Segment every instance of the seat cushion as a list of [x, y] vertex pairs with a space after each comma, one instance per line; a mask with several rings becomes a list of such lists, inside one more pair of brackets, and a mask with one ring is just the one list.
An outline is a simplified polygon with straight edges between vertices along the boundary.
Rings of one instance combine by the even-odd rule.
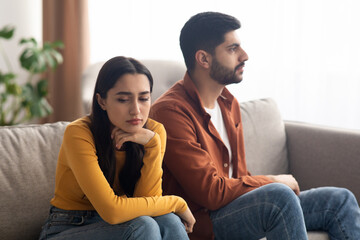
[[[327, 233], [323, 232], [314, 231], [310, 231], [309, 233], [308, 231], [308, 239], [311, 240], [330, 240], [330, 239]], [[266, 238], [262, 238], [264, 239], [260, 239], [262, 240], [266, 240]]]

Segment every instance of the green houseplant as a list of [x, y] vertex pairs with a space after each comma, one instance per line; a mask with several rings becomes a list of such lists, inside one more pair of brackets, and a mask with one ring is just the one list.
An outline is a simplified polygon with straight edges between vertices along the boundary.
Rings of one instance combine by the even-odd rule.
[[0, 31], [0, 52], [7, 68], [6, 71], [0, 69], [0, 126], [17, 124], [27, 122], [35, 118], [39, 118], [47, 116], [52, 112], [52, 108], [46, 99], [48, 92], [48, 83], [47, 79], [42, 78], [44, 73], [55, 68], [64, 61], [58, 49], [63, 48], [63, 43], [59, 41], [51, 42], [45, 42], [42, 46], [33, 38], [26, 39], [22, 38], [19, 43], [24, 48], [20, 55], [19, 60], [21, 65], [28, 73], [28, 77], [24, 83], [19, 83], [17, 74], [14, 72], [4, 48], [1, 44], [1, 40], [10, 40], [14, 36], [15, 27], [5, 26]]

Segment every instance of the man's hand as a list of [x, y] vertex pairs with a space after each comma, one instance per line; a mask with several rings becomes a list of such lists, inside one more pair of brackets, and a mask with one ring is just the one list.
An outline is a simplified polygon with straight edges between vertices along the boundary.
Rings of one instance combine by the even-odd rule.
[[189, 208], [186, 208], [188, 209], [184, 212], [180, 214], [176, 214], [182, 219], [182, 221], [185, 226], [186, 231], [187, 233], [191, 233], [193, 231], [193, 227], [196, 221], [194, 217]]
[[294, 177], [290, 174], [285, 174], [281, 175], [266, 175], [266, 177], [267, 177], [274, 182], [281, 183], [282, 183], [288, 186], [294, 191], [296, 195], [299, 195], [300, 193], [300, 189], [298, 183]]
[[129, 133], [122, 130], [116, 127], [112, 130], [111, 137], [113, 140], [114, 146], [119, 150], [124, 143], [129, 141], [144, 145], [149, 142], [152, 137], [156, 134], [152, 131], [148, 129], [144, 128], [142, 128], [138, 131], [134, 133]]

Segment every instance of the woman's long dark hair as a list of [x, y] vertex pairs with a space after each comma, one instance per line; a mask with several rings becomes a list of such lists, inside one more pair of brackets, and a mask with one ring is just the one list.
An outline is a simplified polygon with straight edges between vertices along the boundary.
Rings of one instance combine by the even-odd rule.
[[[115, 84], [119, 78], [125, 74], [143, 74], [147, 76], [150, 84], [150, 92], [152, 92], [153, 80], [150, 72], [145, 66], [135, 59], [123, 57], [114, 57], [106, 62], [102, 67], [98, 75], [92, 101], [92, 110], [90, 116], [91, 121], [90, 128], [94, 137], [99, 166], [103, 172], [103, 173], [111, 187], [114, 182], [116, 167], [115, 151], [111, 137], [111, 124], [106, 111], [103, 110], [98, 103], [96, 96], [98, 93], [104, 100], [107, 96], [107, 93]], [[140, 171], [143, 165], [144, 146], [133, 142], [127, 142], [123, 145], [126, 152], [126, 157], [124, 166], [119, 175], [119, 182], [125, 194], [130, 197], [133, 196], [135, 185], [140, 177], [141, 173]], [[117, 195], [121, 193], [115, 191]]]

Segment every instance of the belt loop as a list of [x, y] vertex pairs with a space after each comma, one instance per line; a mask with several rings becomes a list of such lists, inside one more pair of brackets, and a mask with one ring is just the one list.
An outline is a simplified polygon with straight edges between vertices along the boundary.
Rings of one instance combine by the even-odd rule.
[[70, 223], [74, 225], [82, 225], [85, 221], [85, 217], [83, 216], [81, 216], [81, 221], [79, 222], [75, 222], [77, 223], [73, 222], [75, 216], [72, 216], [70, 220]]

